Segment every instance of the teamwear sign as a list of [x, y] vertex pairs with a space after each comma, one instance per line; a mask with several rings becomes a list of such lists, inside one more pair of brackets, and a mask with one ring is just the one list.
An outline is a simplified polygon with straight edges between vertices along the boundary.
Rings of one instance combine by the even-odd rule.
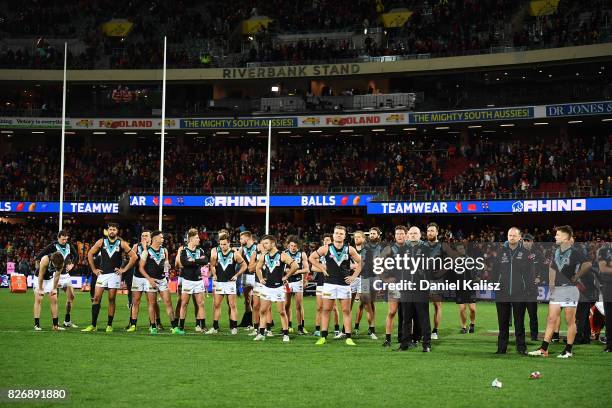
[[575, 199], [549, 199], [527, 200], [504, 200], [456, 201], [432, 202], [368, 202], [367, 207], [368, 214], [458, 214], [493, 213], [552, 212], [599, 211], [612, 210], [612, 198], [577, 198]]

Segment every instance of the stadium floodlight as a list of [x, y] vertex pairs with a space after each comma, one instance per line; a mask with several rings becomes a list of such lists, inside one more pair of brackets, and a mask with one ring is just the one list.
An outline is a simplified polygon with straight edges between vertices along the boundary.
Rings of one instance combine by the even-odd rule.
[[573, 121], [568, 121], [568, 124], [572, 124], [583, 123], [583, 121], [581, 120], [571, 120]]
[[550, 123], [546, 122], [535, 122], [534, 125], [537, 126], [543, 125], [547, 125]]
[[279, 92], [279, 86], [272, 86], [271, 89], [272, 92]]
[[437, 130], [447, 130], [451, 128], [447, 126], [446, 126], [439, 126], [434, 128]]
[[482, 128], [482, 125], [471, 125], [467, 127], [471, 129]]
[[516, 124], [509, 123], [507, 124], [501, 124], [500, 127], [514, 127], [515, 125]]

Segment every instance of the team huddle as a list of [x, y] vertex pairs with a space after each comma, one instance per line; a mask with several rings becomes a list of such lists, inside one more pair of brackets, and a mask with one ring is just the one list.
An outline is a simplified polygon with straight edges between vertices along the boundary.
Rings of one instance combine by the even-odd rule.
[[[214, 335], [221, 331], [220, 322], [223, 303], [227, 304], [230, 335], [238, 335], [238, 326], [245, 327], [256, 342], [272, 336], [274, 307], [280, 319], [283, 342], [289, 342], [293, 330], [292, 307], [294, 303], [298, 335], [306, 335], [303, 299], [306, 282], [316, 282], [315, 345], [325, 345], [329, 334], [330, 318], [334, 317], [334, 338], [354, 347], [352, 335], [359, 332], [359, 325], [365, 310], [369, 339], [376, 340], [376, 300], [387, 300], [384, 347], [390, 347], [395, 317], [399, 319], [398, 329], [399, 351], [409, 350], [421, 343], [423, 352], [431, 352], [431, 341], [439, 338], [443, 291], [418, 290], [405, 293], [391, 285], [382, 292], [377, 287], [384, 280], [386, 285], [397, 280], [440, 282], [446, 278], [445, 271], [424, 268], [399, 275], [375, 273], [375, 264], [382, 258], [460, 258], [468, 255], [461, 245], [451, 246], [438, 240], [438, 225], [429, 223], [423, 241], [419, 227], [396, 226], [392, 243], [382, 243], [382, 231], [376, 227], [353, 233], [352, 245], [347, 243], [347, 229], [339, 224], [331, 234], [325, 234], [319, 246], [311, 245], [308, 255], [297, 236], [289, 236], [283, 244], [273, 235], [265, 235], [258, 241], [248, 230], [240, 233], [240, 247], [233, 247], [227, 230], [219, 230], [218, 245], [207, 251], [201, 245], [198, 229], [189, 229], [174, 261], [176, 269], [180, 271], [176, 302], [173, 306], [167, 273], [171, 266], [162, 231], [143, 231], [139, 243], [132, 246], [118, 236], [118, 225], [109, 223], [106, 237], [98, 240], [86, 255], [92, 273], [91, 323], [82, 332], [97, 332], [101, 301], [105, 291], [108, 295], [107, 332], [112, 332], [117, 291], [124, 280], [130, 291], [130, 317], [126, 332], [135, 332], [143, 293], [147, 299], [150, 334], [157, 334], [162, 328], [158, 296], [163, 301], [173, 334], [184, 335], [188, 304], [193, 301], [196, 332]], [[499, 330], [497, 354], [506, 354], [510, 315], [514, 317], [517, 352], [525, 355], [548, 356], [548, 346], [558, 331], [561, 309], [564, 308], [568, 328], [567, 343], [559, 358], [571, 357], [576, 328], [576, 307], [579, 301], [577, 285], [593, 264], [574, 246], [571, 227], [557, 227], [555, 258], [545, 267], [551, 291], [546, 331], [541, 347], [530, 353], [526, 352], [524, 319], [527, 311], [530, 318], [531, 340], [537, 340], [537, 295], [532, 290], [543, 278], [542, 267], [546, 261], [531, 245], [534, 238], [514, 227], [509, 229], [506, 243], [497, 252], [488, 267], [494, 280], [501, 288], [496, 296]], [[37, 257], [40, 262], [35, 285], [34, 328], [39, 331], [41, 302], [45, 294], [49, 294], [54, 331], [76, 326], [70, 316], [74, 293], [70, 283], [70, 272], [78, 260], [74, 247], [68, 243], [68, 234], [60, 230], [57, 241], [44, 249]], [[474, 333], [476, 314], [475, 295], [473, 291], [461, 289], [454, 294], [460, 312], [461, 334]], [[207, 267], [213, 279], [213, 325], [207, 329], [204, 302], [207, 289], [201, 274]], [[609, 245], [598, 251], [597, 264], [602, 275], [611, 274]], [[57, 295], [58, 288], [67, 292], [66, 315], [63, 325], [59, 325]], [[236, 300], [239, 290], [238, 282], [242, 288], [245, 304], [243, 320], [238, 324]], [[434, 305], [433, 329], [430, 322], [429, 301]], [[359, 303], [353, 327], [353, 307], [358, 296]], [[606, 324], [611, 312], [606, 310]]]

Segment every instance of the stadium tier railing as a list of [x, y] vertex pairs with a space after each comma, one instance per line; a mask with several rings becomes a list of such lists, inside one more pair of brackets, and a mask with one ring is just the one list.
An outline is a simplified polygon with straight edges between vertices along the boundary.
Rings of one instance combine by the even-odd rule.
[[[566, 198], [571, 197], [597, 197], [612, 196], [612, 191], [583, 188], [564, 192], [560, 191], [499, 192], [481, 193], [437, 193], [430, 190], [422, 190], [409, 194], [389, 194], [387, 186], [339, 186], [333, 187], [313, 186], [274, 185], [271, 194], [276, 195], [315, 194], [373, 194], [375, 201], [429, 201], [452, 200], [483, 200], [516, 199]], [[217, 195], [240, 194], [251, 194], [260, 195], [265, 194], [265, 186], [254, 186], [252, 187], [215, 187], [208, 189], [198, 189], [168, 188], [163, 192], [167, 195]], [[155, 189], [134, 189], [129, 192], [133, 195], [157, 195], [159, 191]]]
[[[106, 194], [99, 194], [89, 195], [81, 193], [78, 194], [69, 192], [65, 192], [64, 197], [64, 201], [69, 202], [118, 202], [120, 199], [120, 195]], [[51, 201], [59, 201], [59, 192], [48, 194], [39, 193], [37, 194], [26, 194], [25, 196], [16, 194], [0, 194], [0, 200], [5, 201], [30, 202]]]
[[[298, 65], [355, 63], [373, 62], [380, 63], [409, 60], [429, 59], [445, 57], [482, 55], [548, 49], [587, 44], [542, 45], [538, 44], [526, 46], [493, 46], [485, 49], [469, 50], [455, 50], [436, 53], [415, 53], [405, 54], [403, 49], [396, 50], [392, 49], [376, 50], [372, 54], [387, 54], [385, 55], [371, 55], [362, 49], [355, 49], [351, 51], [358, 56], [353, 58], [335, 58], [294, 60], [254, 61], [250, 60], [249, 52], [215, 56], [211, 56], [210, 62], [203, 65], [198, 63], [198, 59], [202, 53], [202, 49], [195, 48], [186, 62], [168, 60], [168, 67], [176, 69], [227, 68], [281, 66]], [[60, 50], [56, 52], [53, 61], [42, 61], [32, 58], [27, 61], [22, 61], [18, 63], [14, 61], [0, 61], [0, 68], [9, 69], [62, 69], [63, 54]], [[70, 69], [81, 69], [85, 70], [100, 69], [121, 69], [125, 70], [142, 69], [156, 69], [161, 67], [156, 64], [146, 64], [137, 67], [130, 65], [109, 66], [106, 57], [95, 61], [89, 61], [84, 58], [74, 58]], [[603, 43], [610, 42], [609, 28], [602, 32], [599, 38], [594, 43]]]
[[375, 201], [457, 201], [476, 200], [531, 199], [550, 199], [580, 197], [603, 197], [612, 196], [612, 191], [608, 191], [591, 188], [583, 188], [579, 189], [574, 189], [570, 191], [538, 191], [516, 192], [481, 192], [459, 193], [437, 193], [433, 191], [418, 191], [408, 194], [388, 194], [386, 198], [382, 200], [377, 197]]
[[[580, 44], [569, 44], [561, 46], [540, 45], [520, 46], [498, 46], [475, 50], [468, 50], [439, 53], [414, 53], [408, 54], [396, 53], [392, 50], [384, 50], [390, 54], [374, 56], [363, 53], [357, 57], [353, 58], [337, 58], [317, 59], [293, 60], [257, 61], [249, 61], [248, 53], [241, 55], [218, 59], [214, 60], [214, 66], [222, 68], [245, 67], [263, 67], [282, 66], [305, 65], [358, 63], [371, 62], [381, 63], [411, 60], [419, 60], [446, 57], [467, 56], [506, 53], [539, 50], [555, 48], [563, 48], [567, 46], [582, 45]], [[597, 43], [603, 43], [610, 42], [610, 35], [602, 35]], [[362, 50], [357, 50], [358, 54]]]
[[[271, 194], [276, 195], [297, 195], [358, 194], [370, 194], [374, 196], [373, 201], [453, 201], [482, 200], [523, 199], [551, 199], [581, 197], [607, 197], [612, 196], [612, 190], [589, 188], [580, 188], [567, 191], [538, 191], [516, 192], [491, 192], [441, 193], [434, 190], [420, 190], [407, 194], [393, 194], [388, 192], [388, 187], [382, 186], [338, 186], [332, 187], [308, 185], [299, 186], [287, 185], [274, 185]], [[266, 191], [265, 186], [244, 186], [242, 187], [213, 187], [206, 189], [172, 187], [164, 191], [164, 195], [265, 195]], [[137, 188], [139, 189], [128, 190], [121, 195], [91, 195], [66, 193], [64, 200], [70, 202], [118, 202], [126, 195], [159, 195], [159, 190], [154, 188], [148, 189]], [[57, 201], [57, 194], [44, 196], [40, 194], [26, 197], [13, 195], [0, 195], [0, 200], [25, 202], [36, 201]]]
[[[385, 194], [386, 187], [382, 186], [366, 186], [357, 188], [350, 186], [327, 187], [317, 186], [303, 186], [280, 185], [273, 186], [271, 194], [285, 194], [289, 195], [296, 194], [341, 194], [345, 193], [374, 194]], [[266, 193], [265, 186], [248, 186], [244, 187], [212, 187], [208, 189], [180, 188], [181, 187], [168, 188], [163, 192], [167, 195], [217, 195], [240, 194], [250, 194], [261, 195]], [[159, 189], [134, 189], [129, 192], [133, 195], [158, 195]]]

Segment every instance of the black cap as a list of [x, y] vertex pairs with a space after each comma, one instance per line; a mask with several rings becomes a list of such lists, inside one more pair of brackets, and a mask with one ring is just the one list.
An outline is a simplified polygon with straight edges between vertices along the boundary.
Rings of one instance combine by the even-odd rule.
[[523, 235], [523, 240], [532, 241], [534, 240], [534, 236], [528, 233]]

